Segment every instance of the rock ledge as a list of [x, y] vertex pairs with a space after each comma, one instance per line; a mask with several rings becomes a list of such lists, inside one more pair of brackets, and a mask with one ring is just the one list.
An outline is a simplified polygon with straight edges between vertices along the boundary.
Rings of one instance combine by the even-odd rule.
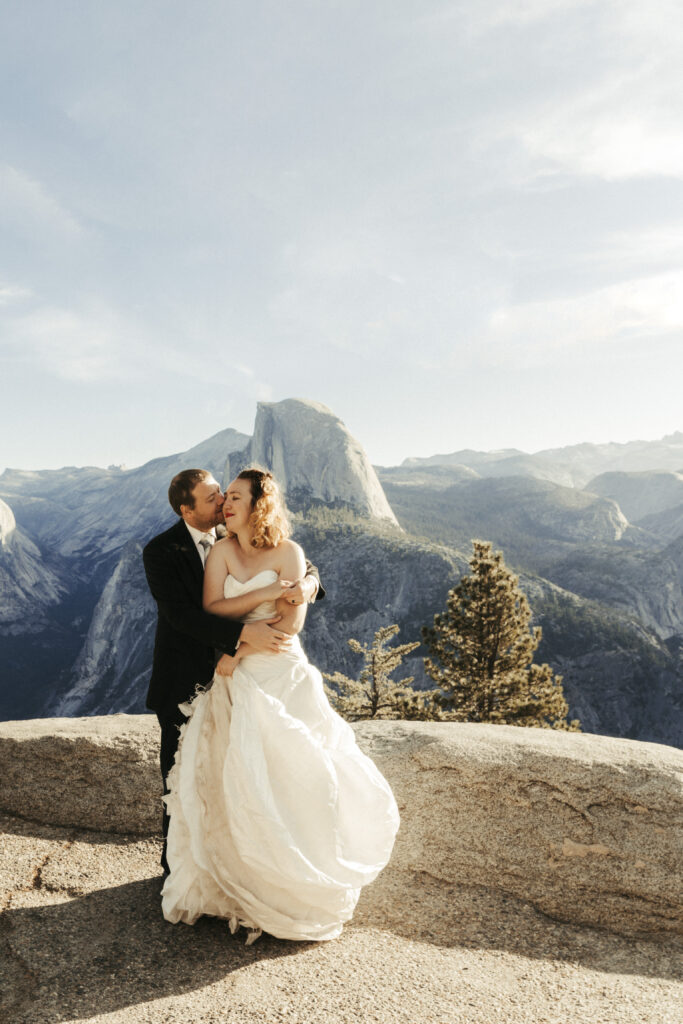
[[[683, 853], [683, 754], [671, 747], [597, 736], [489, 725], [445, 723], [367, 722], [354, 726], [360, 745], [375, 760], [394, 788], [403, 821], [392, 860], [385, 873], [424, 874], [447, 883], [487, 886], [530, 902], [539, 910], [561, 921], [598, 927], [628, 936], [676, 939], [683, 934], [683, 916], [677, 880]], [[0, 724], [0, 812], [38, 823], [126, 835], [155, 835], [159, 824], [158, 728], [152, 715], [118, 715], [80, 719], [47, 719]]]

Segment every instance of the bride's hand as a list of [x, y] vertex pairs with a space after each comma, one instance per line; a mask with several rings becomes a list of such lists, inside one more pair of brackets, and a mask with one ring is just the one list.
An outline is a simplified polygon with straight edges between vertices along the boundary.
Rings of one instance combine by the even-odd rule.
[[261, 589], [264, 599], [271, 601], [276, 601], [283, 596], [284, 591], [291, 587], [292, 585], [291, 581], [279, 579], [273, 583]]
[[313, 577], [307, 576], [290, 584], [288, 591], [284, 596], [288, 604], [299, 605], [311, 603], [317, 592], [317, 583]]
[[218, 661], [215, 670], [218, 675], [231, 677], [235, 668], [241, 659], [238, 651], [234, 657], [224, 653]]

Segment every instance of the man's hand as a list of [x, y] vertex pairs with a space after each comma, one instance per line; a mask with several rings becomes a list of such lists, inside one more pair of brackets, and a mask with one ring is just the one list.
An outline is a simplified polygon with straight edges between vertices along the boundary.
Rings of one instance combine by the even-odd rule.
[[288, 589], [283, 592], [282, 597], [288, 604], [299, 605], [311, 602], [314, 598], [317, 591], [317, 581], [312, 577], [306, 575], [303, 579], [291, 584]]
[[240, 635], [240, 640], [245, 642], [256, 651], [265, 652], [277, 652], [287, 649], [291, 644], [291, 635], [273, 628], [273, 624], [280, 621], [281, 616], [245, 624]]

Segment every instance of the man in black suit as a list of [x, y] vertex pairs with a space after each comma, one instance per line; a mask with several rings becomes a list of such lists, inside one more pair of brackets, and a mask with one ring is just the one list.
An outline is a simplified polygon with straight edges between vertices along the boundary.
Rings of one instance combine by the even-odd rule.
[[[143, 550], [143, 560], [149, 588], [158, 606], [158, 617], [151, 679], [146, 703], [157, 715], [161, 728], [160, 762], [165, 795], [168, 791], [166, 781], [176, 753], [180, 727], [186, 719], [177, 706], [193, 697], [197, 685], [206, 686], [213, 679], [218, 654], [230, 659], [241, 638], [256, 650], [277, 652], [291, 637], [276, 628], [278, 618], [245, 624], [205, 612], [202, 606], [203, 572], [207, 554], [224, 522], [222, 512], [224, 496], [212, 475], [205, 470], [189, 469], [175, 475], [169, 488], [169, 502], [180, 519], [170, 529], [152, 539]], [[293, 605], [315, 600], [323, 595], [316, 568], [307, 563], [307, 576], [285, 593]], [[164, 804], [163, 825], [164, 844], [161, 861], [164, 872], [168, 871], [166, 856], [166, 839], [169, 819]]]

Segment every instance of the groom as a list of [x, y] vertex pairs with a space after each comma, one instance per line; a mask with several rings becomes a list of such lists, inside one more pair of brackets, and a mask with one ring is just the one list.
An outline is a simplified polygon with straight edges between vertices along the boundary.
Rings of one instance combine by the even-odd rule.
[[[149, 588], [159, 608], [151, 677], [146, 703], [147, 707], [156, 712], [161, 729], [160, 761], [165, 795], [168, 791], [166, 780], [175, 758], [180, 727], [186, 719], [177, 706], [192, 698], [197, 685], [207, 686], [214, 677], [217, 655], [234, 656], [239, 639], [249, 643], [255, 650], [276, 652], [292, 638], [274, 626], [279, 618], [245, 624], [205, 612], [202, 606], [203, 571], [207, 555], [219, 532], [224, 534], [223, 495], [217, 482], [207, 470], [189, 469], [178, 473], [171, 482], [168, 494], [170, 504], [179, 518], [174, 526], [150, 540], [143, 551], [143, 561]], [[287, 600], [295, 605], [324, 597], [316, 568], [307, 562], [307, 576], [286, 592]], [[167, 873], [166, 842], [169, 819], [164, 804], [162, 867]]]

